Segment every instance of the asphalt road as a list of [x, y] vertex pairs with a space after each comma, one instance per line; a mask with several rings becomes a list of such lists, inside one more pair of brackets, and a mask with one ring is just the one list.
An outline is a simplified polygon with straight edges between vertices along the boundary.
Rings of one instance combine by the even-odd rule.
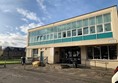
[[[81, 70], [81, 72], [77, 72], [76, 74], [76, 71], [80, 71], [78, 69], [74, 70], [74, 68], [71, 73], [70, 71], [72, 70], [68, 71], [69, 70], [63, 71], [47, 71], [46, 69], [46, 71], [42, 69], [40, 70], [27, 69], [25, 70], [19, 65], [15, 66], [17, 65], [10, 65], [8, 66], [6, 67], [8, 68], [4, 68], [0, 67], [0, 83], [111, 83], [110, 80], [111, 76], [99, 75], [98, 76], [94, 73], [96, 73], [95, 71], [89, 72], [92, 70], [86, 70], [86, 72], [83, 71], [85, 70]], [[85, 73], [88, 72], [88, 74]], [[90, 76], [87, 75], [90, 74]], [[92, 74], [93, 72], [93, 76]], [[18, 67], [19, 66], [21, 67]]]

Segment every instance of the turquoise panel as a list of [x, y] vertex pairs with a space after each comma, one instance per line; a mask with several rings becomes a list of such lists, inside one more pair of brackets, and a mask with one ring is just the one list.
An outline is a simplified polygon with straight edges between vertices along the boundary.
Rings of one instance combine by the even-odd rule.
[[97, 38], [99, 39], [102, 38], [108, 38], [113, 37], [113, 36], [112, 32], [107, 33], [97, 34]]
[[62, 41], [62, 39], [58, 39], [53, 41], [55, 42], [53, 43], [61, 43]]
[[82, 40], [82, 36], [80, 37], [74, 37], [73, 36], [72, 41], [81, 41]]
[[48, 44], [54, 43], [54, 40], [49, 40], [51, 41], [47, 41], [47, 45]]
[[72, 38], [66, 38], [61, 40], [63, 41], [61, 42], [71, 42], [72, 40]]
[[93, 35], [83, 36], [83, 40], [85, 40], [96, 39], [96, 34]]

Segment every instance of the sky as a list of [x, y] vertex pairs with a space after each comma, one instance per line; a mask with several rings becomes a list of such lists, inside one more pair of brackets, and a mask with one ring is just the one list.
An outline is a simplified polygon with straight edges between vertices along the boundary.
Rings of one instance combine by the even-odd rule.
[[4, 46], [21, 47], [25, 47], [27, 46], [26, 42], [27, 38], [27, 30], [33, 28], [44, 25], [59, 21], [70, 18], [76, 16], [88, 13], [94, 11], [109, 7], [114, 5], [118, 5], [118, 0], [0, 0], [0, 46]]

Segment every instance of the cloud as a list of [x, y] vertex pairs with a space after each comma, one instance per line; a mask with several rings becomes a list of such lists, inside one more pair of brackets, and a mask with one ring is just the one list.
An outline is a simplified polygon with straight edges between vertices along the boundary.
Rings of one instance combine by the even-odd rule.
[[25, 47], [26, 45], [26, 36], [24, 35], [19, 34], [21, 33], [8, 33], [6, 34], [0, 34], [0, 46], [6, 46], [19, 47]]
[[21, 18], [21, 20], [26, 22], [27, 24], [28, 22], [29, 21], [25, 18]]
[[35, 21], [40, 22], [41, 22], [40, 18], [38, 18], [36, 13], [30, 11], [22, 8], [17, 8], [17, 12], [23, 16], [23, 18], [24, 18]]
[[46, 6], [45, 4], [44, 6], [44, 0], [36, 0], [38, 4], [41, 8], [42, 10], [46, 12], [47, 11]]
[[27, 30], [33, 28], [43, 25], [41, 23], [35, 24], [36, 23], [31, 23], [29, 24], [28, 24], [20, 26], [20, 30], [25, 33], [27, 33]]

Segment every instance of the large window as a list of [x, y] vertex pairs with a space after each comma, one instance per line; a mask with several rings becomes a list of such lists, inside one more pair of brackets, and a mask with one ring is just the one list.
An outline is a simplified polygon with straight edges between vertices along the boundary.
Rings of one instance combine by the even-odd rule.
[[111, 22], [111, 16], [109, 12], [108, 14], [104, 14], [104, 22]]
[[90, 33], [92, 33], [90, 34], [95, 33], [95, 26], [91, 26], [90, 29]]
[[104, 24], [105, 31], [111, 31], [111, 23], [106, 23], [108, 24]]
[[34, 49], [32, 50], [33, 58], [38, 58], [38, 49]]
[[63, 37], [66, 37], [66, 32], [63, 32]]
[[83, 34], [88, 34], [88, 30], [89, 32], [88, 27], [84, 27], [86, 28], [83, 28]]
[[61, 38], [61, 32], [58, 33], [58, 38]]
[[82, 35], [82, 29], [78, 29], [77, 32], [78, 30], [78, 36], [81, 35]]
[[71, 31], [67, 31], [67, 37], [71, 37]]
[[77, 27], [78, 28], [82, 27], [82, 20], [78, 20], [80, 21], [77, 21], [76, 25]]
[[95, 17], [91, 17], [89, 20], [89, 25], [95, 25]]
[[73, 30], [72, 31], [72, 36], [76, 36], [76, 29], [75, 29]]
[[103, 32], [103, 26], [101, 25], [97, 25], [97, 32]]
[[87, 53], [88, 59], [117, 59], [117, 49], [116, 45], [107, 45], [103, 46], [95, 46], [87, 47]]
[[88, 26], [88, 19], [84, 19], [83, 22], [83, 26]]
[[98, 16], [96, 18], [96, 23], [99, 24], [103, 23], [102, 15]]
[[54, 39], [57, 39], [57, 33], [54, 33]]

